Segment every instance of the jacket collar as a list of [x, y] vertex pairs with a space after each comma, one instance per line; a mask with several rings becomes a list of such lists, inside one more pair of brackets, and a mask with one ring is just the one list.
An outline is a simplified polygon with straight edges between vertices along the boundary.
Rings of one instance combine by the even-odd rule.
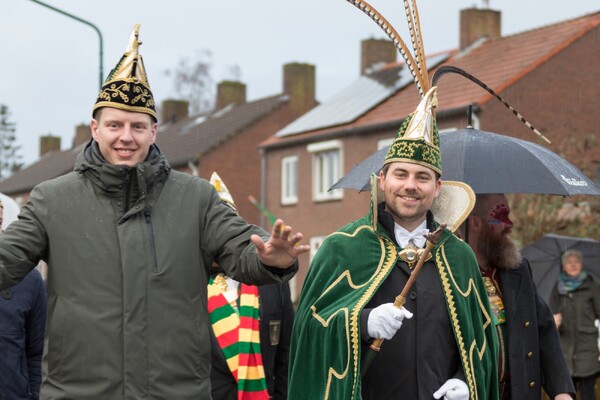
[[[397, 243], [394, 232], [394, 221], [392, 216], [385, 208], [385, 202], [378, 203], [377, 211], [377, 215], [379, 224], [384, 228], [386, 236], [389, 236], [394, 242], [398, 246], [400, 245]], [[438, 224], [434, 221], [432, 212], [428, 211], [426, 217], [427, 227], [431, 233], [437, 228]]]
[[97, 193], [116, 198], [122, 198], [125, 192], [133, 194], [131, 204], [143, 202], [145, 207], [151, 207], [155, 201], [171, 170], [171, 166], [155, 144], [151, 146], [147, 159], [143, 162], [133, 167], [109, 164], [100, 153], [97, 143], [92, 139], [77, 157], [74, 170], [87, 178], [92, 182]]

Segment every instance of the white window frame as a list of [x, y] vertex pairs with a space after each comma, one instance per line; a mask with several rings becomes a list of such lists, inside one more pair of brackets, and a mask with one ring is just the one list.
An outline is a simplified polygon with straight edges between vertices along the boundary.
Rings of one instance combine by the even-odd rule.
[[327, 236], [314, 236], [310, 238], [309, 245], [310, 249], [309, 252], [309, 263], [311, 263], [319, 248]]
[[290, 294], [291, 300], [293, 304], [296, 304], [299, 299], [299, 292], [297, 289], [297, 275], [296, 275], [289, 280]]
[[381, 150], [383, 148], [387, 146], [391, 146], [391, 145], [393, 142], [394, 138], [390, 138], [386, 139], [378, 140], [377, 145], [377, 150]]
[[[310, 250], [309, 253], [309, 268], [313, 259], [316, 254], [318, 249], [327, 236], [315, 236], [310, 238], [309, 243]], [[296, 274], [289, 282], [292, 302], [295, 303], [298, 301], [300, 294], [297, 288], [296, 284], [297, 278]]]
[[[298, 155], [288, 156], [282, 158], [281, 163], [281, 205], [292, 205], [298, 203]], [[291, 171], [289, 167], [291, 164], [295, 165], [294, 176], [290, 176]], [[292, 194], [289, 185], [294, 184], [293, 193]]]
[[[318, 202], [322, 201], [337, 200], [343, 198], [343, 189], [337, 189], [328, 192], [329, 187], [342, 177], [343, 172], [343, 150], [342, 141], [338, 140], [332, 140], [324, 142], [312, 143], [307, 146], [307, 151], [312, 153], [312, 164], [313, 200]], [[337, 162], [333, 166], [333, 171], [322, 171], [321, 166], [320, 158], [324, 153], [337, 152]], [[324, 174], [329, 175], [331, 172], [332, 176], [331, 182], [323, 182], [323, 178]], [[325, 165], [326, 168], [330, 166]]]
[[438, 132], [439, 133], [449, 132], [458, 130], [458, 128], [456, 127], [448, 127], [450, 128], [439, 129]]

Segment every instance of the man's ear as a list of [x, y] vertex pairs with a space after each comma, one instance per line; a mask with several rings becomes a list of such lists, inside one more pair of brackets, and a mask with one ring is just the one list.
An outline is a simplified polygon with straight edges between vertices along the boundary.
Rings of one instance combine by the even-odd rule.
[[97, 120], [93, 118], [90, 123], [90, 127], [92, 135], [92, 137], [94, 140], [98, 140], [97, 139], [98, 122]]
[[479, 229], [481, 226], [482, 221], [481, 220], [478, 216], [474, 215], [470, 215], [468, 218], [469, 228], [472, 230], [479, 230]]
[[436, 200], [439, 196], [441, 191], [442, 183], [441, 179], [437, 179], [436, 184], [436, 188], [435, 190], [434, 197]]
[[158, 123], [153, 123], [151, 127], [151, 136], [152, 134], [151, 144], [153, 144], [155, 143], [158, 126]]

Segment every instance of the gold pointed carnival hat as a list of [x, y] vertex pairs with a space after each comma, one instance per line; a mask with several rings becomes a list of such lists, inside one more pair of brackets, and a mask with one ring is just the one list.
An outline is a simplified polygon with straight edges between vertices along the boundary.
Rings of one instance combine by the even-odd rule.
[[422, 99], [416, 110], [404, 119], [384, 160], [384, 165], [398, 161], [418, 164], [430, 168], [441, 175], [442, 171], [439, 136], [435, 115], [435, 109], [437, 105], [437, 88], [431, 83], [429, 79], [421, 31], [418, 9], [415, 1], [404, 1], [405, 12], [408, 24], [412, 48], [412, 53], [395, 29], [378, 11], [365, 1], [361, 0], [347, 0], [369, 16], [387, 35], [398, 49], [413, 77]]
[[[393, 26], [376, 10], [364, 0], [347, 0], [367, 15], [380, 26], [397, 48], [402, 56], [413, 78], [421, 97], [421, 101], [414, 111], [404, 119], [384, 160], [384, 165], [394, 162], [406, 162], [425, 166], [442, 175], [442, 168], [439, 133], [435, 116], [435, 109], [438, 105], [437, 94], [437, 88], [429, 78], [426, 62], [418, 11], [415, 1], [404, 1], [404, 3], [412, 47], [412, 53]], [[471, 187], [462, 182], [443, 181], [439, 196], [434, 200], [431, 209], [436, 221], [440, 223], [445, 223], [452, 232], [467, 218], [475, 203], [475, 196]], [[371, 206], [376, 216], [378, 199], [382, 196], [376, 182], [378, 178], [373, 175], [372, 182], [372, 193]], [[372, 222], [376, 223], [377, 217]]]
[[140, 24], [136, 24], [132, 31], [127, 49], [113, 70], [109, 74], [98, 95], [93, 111], [102, 107], [109, 107], [121, 109], [127, 111], [137, 112], [149, 114], [156, 121], [158, 120], [155, 108], [155, 102], [148, 81], [143, 61], [139, 51], [139, 46], [143, 43], [139, 41], [139, 32]]
[[412, 47], [412, 53], [396, 30], [377, 10], [364, 0], [347, 0], [371, 18], [386, 34], [399, 51], [413, 77], [422, 99], [416, 110], [404, 119], [384, 160], [384, 165], [398, 161], [418, 164], [430, 168], [441, 175], [442, 171], [439, 136], [434, 110], [437, 106], [437, 87], [432, 84], [429, 79], [421, 31], [418, 9], [415, 0], [403, 2], [409, 30]]
[[437, 87], [433, 86], [428, 91], [423, 98], [415, 111], [405, 118], [384, 160], [384, 165], [394, 162], [405, 162], [418, 164], [429, 168], [441, 175], [442, 169], [439, 134], [435, 118], [434, 109], [437, 105], [437, 100], [436, 93]]
[[513, 107], [490, 87], [469, 73], [455, 66], [444, 65], [436, 69], [431, 80], [429, 79], [423, 43], [418, 9], [415, 0], [405, 0], [404, 5], [412, 47], [412, 53], [393, 26], [374, 8], [364, 0], [347, 0], [371, 18], [386, 34], [397, 48], [404, 59], [418, 89], [422, 99], [416, 110], [404, 119], [384, 160], [384, 165], [393, 162], [399, 161], [419, 164], [430, 168], [441, 175], [442, 169], [439, 134], [435, 116], [435, 109], [437, 105], [437, 89], [435, 85], [441, 76], [448, 73], [458, 74], [478, 85], [497, 99], [514, 114], [517, 118], [542, 139], [550, 143], [548, 139], [528, 121]]
[[235, 211], [238, 212], [231, 194], [219, 175], [216, 171], [211, 174], [210, 182], [216, 190], [220, 197], [223, 202], [229, 206]]
[[[399, 161], [423, 165], [442, 175], [442, 169], [439, 134], [435, 116], [435, 109], [438, 103], [436, 82], [444, 75], [450, 73], [458, 74], [481, 87], [499, 101], [532, 131], [542, 139], [549, 143], [550, 141], [501, 96], [479, 79], [458, 67], [447, 65], [443, 65], [436, 69], [431, 80], [429, 78], [426, 62], [418, 10], [415, 0], [405, 0], [404, 5], [412, 47], [412, 53], [393, 26], [374, 8], [364, 0], [347, 0], [372, 19], [388, 36], [399, 51], [412, 75], [421, 97], [421, 101], [415, 110], [404, 119], [384, 160], [383, 165]], [[450, 230], [454, 231], [467, 216], [474, 206], [475, 196], [470, 186], [462, 182], [443, 181], [439, 197], [434, 200], [431, 210], [438, 221], [447, 223]]]

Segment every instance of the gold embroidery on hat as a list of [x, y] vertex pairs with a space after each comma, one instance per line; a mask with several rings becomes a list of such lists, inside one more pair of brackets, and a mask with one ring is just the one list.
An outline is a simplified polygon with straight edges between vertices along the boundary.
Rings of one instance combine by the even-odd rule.
[[103, 107], [109, 107], [116, 108], [128, 111], [145, 113], [150, 115], [156, 120], [158, 119], [155, 109], [155, 104], [146, 73], [142, 58], [138, 51], [141, 44], [139, 40], [139, 32], [140, 24], [135, 24], [127, 49], [115, 67], [111, 72], [102, 87], [95, 103], [93, 110]]

